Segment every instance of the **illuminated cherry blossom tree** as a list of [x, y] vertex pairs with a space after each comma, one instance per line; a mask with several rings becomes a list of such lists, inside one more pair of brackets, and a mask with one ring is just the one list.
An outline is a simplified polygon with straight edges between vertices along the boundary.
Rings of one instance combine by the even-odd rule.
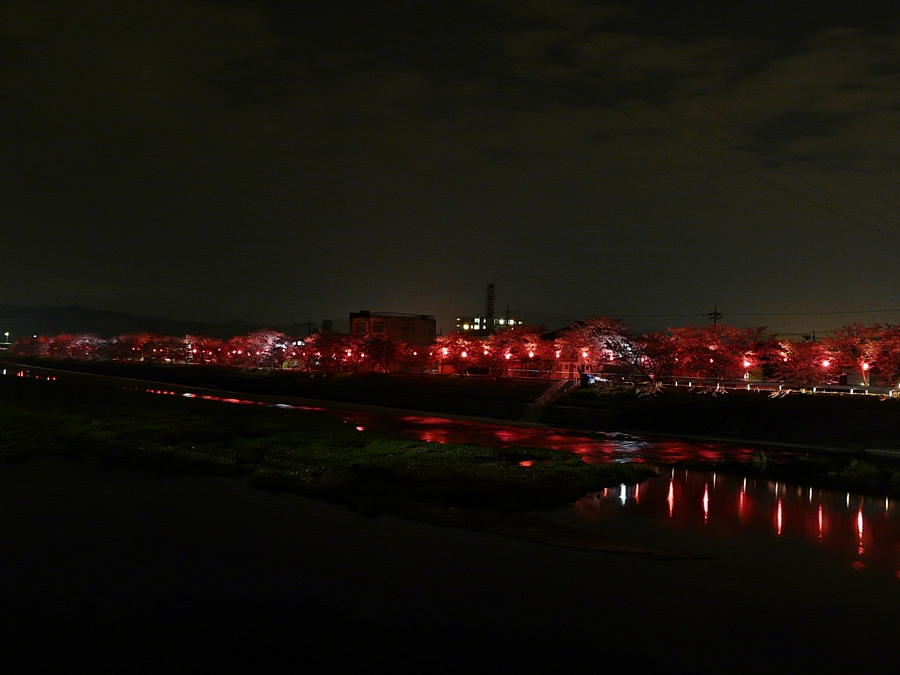
[[837, 360], [822, 343], [807, 341], [790, 342], [785, 340], [777, 342], [771, 351], [768, 361], [768, 369], [770, 376], [779, 381], [799, 386], [813, 386], [837, 382], [840, 370]]
[[460, 375], [464, 374], [471, 368], [483, 367], [482, 359], [484, 348], [484, 343], [480, 338], [470, 336], [460, 332], [453, 332], [446, 335], [438, 336], [435, 341], [434, 357], [438, 360], [438, 364], [447, 364]]
[[738, 379], [761, 364], [771, 348], [772, 338], [764, 328], [739, 328], [722, 324], [717, 324], [699, 328], [692, 325], [667, 329], [672, 345], [672, 366], [673, 374], [680, 376], [722, 379]]
[[860, 374], [865, 385], [869, 385], [871, 369], [877, 361], [880, 354], [880, 340], [882, 327], [879, 323], [872, 326], [864, 326], [858, 323], [854, 323], [835, 331], [832, 336], [823, 341], [826, 347], [834, 354], [839, 366], [853, 368]]

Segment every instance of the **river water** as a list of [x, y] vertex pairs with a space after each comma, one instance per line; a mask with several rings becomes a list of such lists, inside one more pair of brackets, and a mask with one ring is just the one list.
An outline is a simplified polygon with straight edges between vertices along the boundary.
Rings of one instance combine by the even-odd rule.
[[[540, 516], [620, 541], [685, 555], [676, 558], [596, 553], [381, 516], [367, 519], [343, 507], [257, 490], [240, 479], [148, 475], [47, 458], [0, 468], [0, 622], [5, 637], [4, 672], [207, 672], [270, 672], [362, 670], [459, 672], [475, 664], [495, 672], [530, 672], [540, 663], [569, 673], [621, 667], [651, 673], [893, 672], [900, 657], [894, 620], [900, 597], [900, 526], [894, 501], [825, 491], [721, 472], [719, 460], [750, 461], [749, 448], [420, 417], [393, 417], [331, 411], [363, 434], [388, 431], [426, 442], [478, 442], [499, 447], [544, 446], [570, 451], [592, 462], [641, 462], [657, 468], [660, 477], [587, 495], [575, 504]], [[688, 470], [670, 464], [684, 460], [706, 463]], [[230, 404], [257, 405], [253, 400], [233, 399]]]
[[[818, 564], [852, 569], [863, 577], [892, 578], [900, 586], [900, 502], [884, 497], [823, 490], [804, 485], [778, 483], [760, 476], [749, 467], [754, 450], [742, 445], [641, 437], [620, 433], [575, 432], [536, 426], [496, 424], [424, 415], [397, 416], [330, 410], [284, 403], [274, 405], [339, 416], [361, 433], [386, 433], [430, 443], [474, 443], [501, 448], [549, 448], [569, 452], [590, 463], [629, 462], [647, 464], [661, 475], [634, 486], [621, 486], [586, 496], [569, 508], [559, 510], [550, 517], [571, 526], [590, 529], [619, 540], [650, 547], [715, 556], [729, 546], [733, 550], [766, 550], [768, 556], [796, 555], [798, 546]], [[146, 393], [193, 399], [206, 399], [226, 404], [272, 406], [271, 402], [190, 392], [180, 388], [142, 388]], [[746, 476], [716, 471], [717, 463], [747, 464]], [[768, 453], [775, 460], [788, 461], [799, 453], [783, 450]], [[682, 463], [708, 465], [709, 469], [676, 467]], [[28, 371], [3, 371], [3, 375], [28, 376]]]
[[[818, 489], [805, 485], [779, 483], [760, 476], [750, 465], [753, 449], [739, 445], [644, 438], [623, 434], [573, 433], [550, 429], [493, 425], [428, 417], [408, 417], [391, 420], [354, 416], [345, 419], [362, 430], [388, 431], [429, 442], [448, 443], [474, 442], [495, 447], [544, 447], [571, 452], [589, 463], [634, 462], [650, 465], [661, 474], [638, 485], [612, 488], [586, 496], [572, 507], [553, 514], [555, 519], [575, 527], [592, 529], [621, 541], [670, 550], [684, 550], [713, 556], [725, 546], [734, 549], [766, 547], [767, 555], [794, 555], [798, 546], [818, 560], [814, 564], [835, 565], [854, 570], [861, 575], [900, 580], [900, 503], [889, 498]], [[747, 476], [718, 472], [715, 464], [725, 461], [747, 465]], [[789, 461], [797, 452], [768, 452], [774, 460]], [[710, 469], [673, 467], [680, 462], [708, 464]]]

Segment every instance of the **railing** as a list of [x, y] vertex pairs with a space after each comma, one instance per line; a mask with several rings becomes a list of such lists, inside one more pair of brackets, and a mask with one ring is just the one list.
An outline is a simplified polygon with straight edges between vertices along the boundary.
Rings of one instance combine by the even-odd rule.
[[774, 393], [799, 393], [853, 395], [875, 395], [881, 397], [900, 397], [900, 389], [885, 386], [845, 385], [826, 384], [802, 386], [770, 381], [718, 380], [699, 378], [672, 378], [660, 383], [665, 387], [684, 387], [690, 389], [698, 388], [706, 390], [713, 389], [736, 391], [741, 390]]

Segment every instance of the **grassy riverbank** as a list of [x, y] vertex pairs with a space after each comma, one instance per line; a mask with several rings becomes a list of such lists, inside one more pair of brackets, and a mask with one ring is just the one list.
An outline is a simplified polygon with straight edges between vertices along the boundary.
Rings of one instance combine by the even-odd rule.
[[[364, 512], [402, 512], [416, 505], [446, 508], [471, 508], [518, 512], [559, 507], [602, 487], [640, 481], [652, 472], [632, 465], [589, 466], [563, 452], [527, 449], [498, 450], [475, 445], [445, 445], [393, 439], [361, 430], [340, 416], [261, 406], [243, 406], [179, 397], [157, 396], [80, 384], [0, 377], [0, 461], [19, 461], [43, 455], [82, 459], [105, 464], [155, 470], [247, 476], [258, 487], [344, 503]], [[533, 459], [530, 467], [520, 464]]]
[[900, 450], [900, 399], [882, 400], [874, 396], [853, 396], [794, 394], [774, 399], [765, 393], [738, 390], [714, 396], [685, 388], [668, 388], [657, 396], [639, 396], [633, 391], [624, 390], [620, 393], [599, 394], [593, 389], [577, 391], [547, 409], [542, 421], [566, 427], [612, 431], [625, 431], [727, 439], [750, 444], [754, 442], [842, 449], [850, 451], [880, 448]]
[[550, 384], [546, 379], [518, 380], [471, 377], [369, 373], [333, 373], [326, 376], [290, 371], [266, 371], [244, 370], [228, 367], [134, 363], [59, 361], [44, 359], [16, 359], [23, 364], [84, 373], [120, 377], [262, 395], [296, 397], [338, 402], [510, 420], [522, 420], [533, 401], [542, 395]]
[[[900, 450], [900, 399], [882, 401], [876, 396], [851, 396], [795, 394], [771, 399], [767, 393], [736, 391], [714, 396], [685, 388], [668, 388], [658, 396], [642, 397], [626, 390], [617, 395], [598, 395], [594, 388], [572, 392], [542, 409], [539, 421], [563, 428], [629, 432], [730, 440], [747, 444], [760, 443], [827, 447], [852, 451], [879, 448]], [[324, 377], [292, 372], [246, 371], [218, 367], [48, 361], [34, 358], [31, 365], [268, 396], [287, 396], [360, 405], [368, 405], [514, 421], [523, 419], [532, 404], [551, 384], [546, 380], [517, 380], [468, 377], [341, 373]]]

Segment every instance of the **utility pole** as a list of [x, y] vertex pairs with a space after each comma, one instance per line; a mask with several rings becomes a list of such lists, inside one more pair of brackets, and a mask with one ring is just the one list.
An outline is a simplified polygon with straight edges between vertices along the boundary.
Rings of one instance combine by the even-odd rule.
[[722, 313], [718, 311], [716, 304], [714, 307], [714, 311], [705, 315], [712, 321], [713, 325], [717, 325], [719, 320], [723, 317]]
[[307, 337], [310, 337], [312, 334], [314, 324], [313, 323], [310, 318], [308, 318], [307, 327], [308, 328], [307, 333]]

